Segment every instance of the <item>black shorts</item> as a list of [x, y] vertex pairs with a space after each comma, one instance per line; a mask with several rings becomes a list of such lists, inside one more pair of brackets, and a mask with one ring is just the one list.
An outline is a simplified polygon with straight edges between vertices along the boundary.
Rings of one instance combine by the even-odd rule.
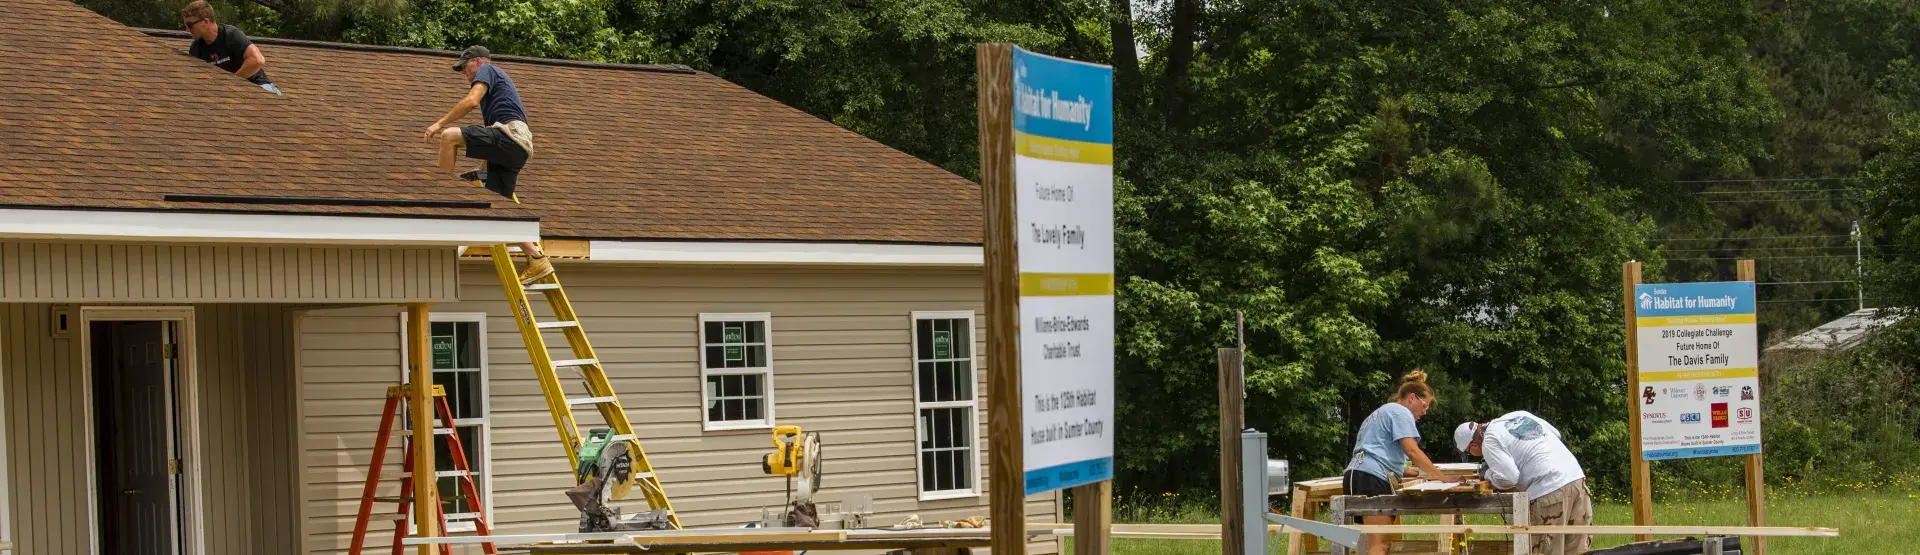
[[1393, 495], [1392, 486], [1388, 481], [1370, 473], [1358, 470], [1350, 470], [1343, 475], [1343, 491], [1344, 495], [1367, 496]]
[[527, 151], [500, 129], [486, 126], [470, 125], [460, 127], [467, 152], [467, 157], [486, 161], [485, 187], [511, 200], [514, 196], [518, 173], [529, 158]]

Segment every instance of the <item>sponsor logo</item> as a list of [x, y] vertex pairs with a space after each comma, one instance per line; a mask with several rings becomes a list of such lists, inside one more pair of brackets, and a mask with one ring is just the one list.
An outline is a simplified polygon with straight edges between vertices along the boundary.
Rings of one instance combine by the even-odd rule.
[[1701, 401], [1705, 400], [1708, 391], [1705, 385], [1697, 382], [1694, 387], [1693, 394], [1696, 401]]
[[1664, 419], [1668, 417], [1668, 414], [1664, 412], [1645, 412], [1642, 414], [1643, 420]]
[[1732, 386], [1717, 386], [1712, 388], [1712, 393], [1715, 397], [1724, 399], [1732, 396]]
[[1716, 428], [1725, 428], [1729, 426], [1728, 415], [1728, 403], [1711, 403], [1711, 419], [1712, 417], [1711, 427]]
[[1742, 386], [1740, 399], [1744, 401], [1754, 400], [1755, 396], [1753, 386]]
[[1682, 413], [1679, 417], [1680, 423], [1685, 424], [1693, 424], [1701, 422], [1702, 418], [1702, 414], [1697, 412], [1691, 413]]
[[1644, 398], [1644, 404], [1650, 405], [1654, 403], [1657, 397], [1657, 395], [1653, 387], [1648, 386], [1643, 389], [1642, 397]]
[[1736, 417], [1738, 423], [1747, 424], [1754, 422], [1754, 412], [1752, 408], [1748, 407], [1743, 407], [1737, 410]]
[[1649, 294], [1644, 293], [1639, 296], [1639, 303], [1640, 309], [1645, 310], [1653, 308], [1653, 297]]
[[1688, 393], [1686, 389], [1682, 388], [1663, 388], [1669, 398], [1676, 399], [1683, 399], [1687, 397]]

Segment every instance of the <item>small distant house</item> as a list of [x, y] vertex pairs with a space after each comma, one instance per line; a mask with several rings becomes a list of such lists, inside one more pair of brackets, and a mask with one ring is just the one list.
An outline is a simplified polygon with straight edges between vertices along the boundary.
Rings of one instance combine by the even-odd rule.
[[[0, 382], [0, 534], [22, 555], [79, 555], [169, 544], [190, 555], [344, 553], [368, 466], [385, 388], [402, 380], [402, 304], [432, 302], [432, 334], [455, 355], [434, 358], [480, 481], [481, 498], [446, 501], [456, 522], [483, 508], [500, 533], [571, 532], [578, 517], [561, 492], [573, 483], [500, 286], [487, 259], [461, 254], [465, 247], [539, 240], [560, 258], [559, 272], [683, 520], [689, 527], [736, 527], [783, 503], [783, 481], [759, 469], [773, 424], [797, 424], [824, 435], [827, 460], [820, 501], [872, 496], [876, 523], [985, 516], [981, 203], [977, 184], [708, 74], [681, 68], [502, 58], [526, 101], [538, 149], [521, 179], [521, 206], [429, 170], [434, 153], [420, 133], [467, 89], [445, 52], [260, 39], [281, 97], [183, 55], [184, 35], [127, 28], [64, 0], [0, 0], [9, 29], [0, 39]], [[1030, 521], [1058, 519], [1057, 497], [1029, 498]], [[702, 356], [714, 347], [752, 353], [737, 364]], [[376, 521], [373, 545], [384, 545], [392, 525]], [[396, 451], [385, 476], [399, 476]]]

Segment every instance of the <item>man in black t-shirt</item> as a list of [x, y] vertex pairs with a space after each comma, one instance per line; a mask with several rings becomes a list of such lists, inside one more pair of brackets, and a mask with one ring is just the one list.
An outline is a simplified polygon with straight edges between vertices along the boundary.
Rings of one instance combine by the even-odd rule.
[[244, 33], [232, 25], [220, 24], [215, 21], [213, 9], [205, 0], [195, 0], [180, 11], [184, 28], [193, 36], [188, 53], [196, 59], [204, 60], [248, 80], [277, 95], [282, 93], [270, 80], [264, 70], [266, 61], [259, 48], [252, 43]]

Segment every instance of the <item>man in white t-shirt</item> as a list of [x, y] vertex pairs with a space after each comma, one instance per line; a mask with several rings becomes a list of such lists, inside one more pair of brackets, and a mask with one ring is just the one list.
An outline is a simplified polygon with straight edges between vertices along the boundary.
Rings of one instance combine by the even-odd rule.
[[[1561, 433], [1549, 423], [1527, 411], [1514, 411], [1484, 424], [1466, 422], [1457, 427], [1454, 433], [1455, 446], [1463, 452], [1484, 458], [1483, 476], [1497, 489], [1505, 491], [1524, 491], [1529, 495], [1529, 525], [1590, 525], [1592, 520], [1591, 497], [1582, 468], [1563, 442]], [[1546, 535], [1534, 534], [1530, 552], [1549, 555], [1575, 555], [1588, 551], [1590, 539], [1588, 535]]]

